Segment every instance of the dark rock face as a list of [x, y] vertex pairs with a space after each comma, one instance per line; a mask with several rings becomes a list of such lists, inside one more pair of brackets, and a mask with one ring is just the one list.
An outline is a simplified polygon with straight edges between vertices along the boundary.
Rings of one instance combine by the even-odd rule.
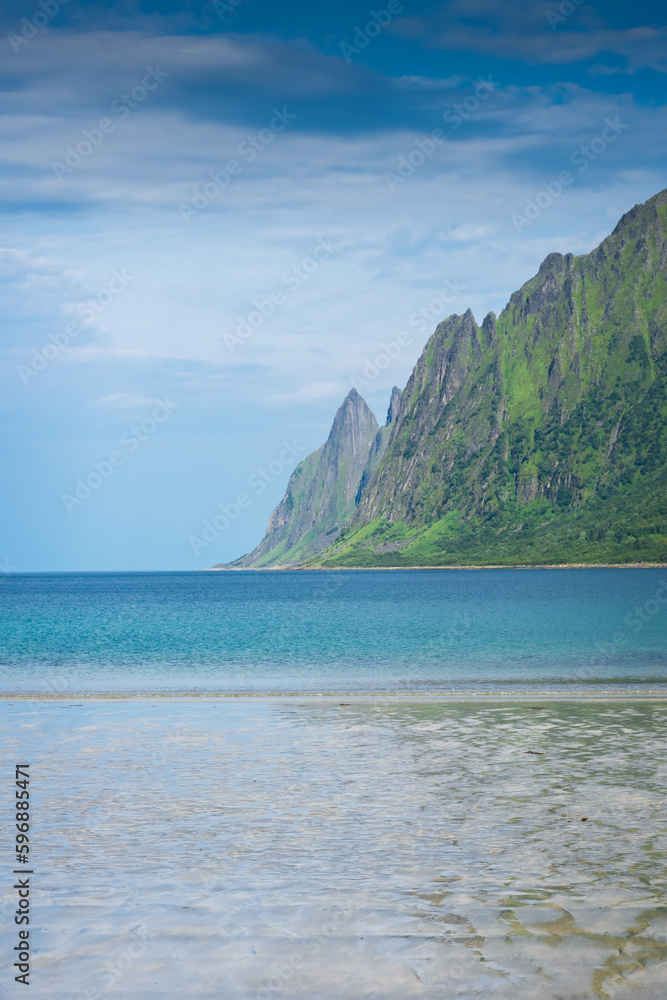
[[356, 497], [356, 504], [359, 504], [362, 494], [370, 482], [386, 450], [398, 413], [402, 396], [402, 391], [394, 385], [392, 392], [385, 425], [379, 429], [370, 449], [368, 459], [360, 481]]
[[[371, 520], [387, 507], [391, 507], [393, 519], [409, 519], [414, 515], [415, 485], [429, 473], [433, 440], [447, 433], [441, 425], [442, 414], [464, 383], [472, 367], [481, 360], [483, 352], [481, 333], [470, 310], [462, 316], [451, 316], [439, 325], [424, 350], [408, 382], [397, 410], [391, 440], [384, 461], [360, 501], [356, 520]], [[391, 472], [385, 473], [388, 455], [391, 455]]]
[[337, 412], [327, 441], [300, 464], [291, 476], [284, 498], [272, 514], [263, 540], [255, 550], [230, 565], [237, 568], [295, 564], [316, 555], [335, 539], [341, 526], [349, 519], [354, 509], [361, 479], [369, 460], [369, 452], [375, 443], [379, 430], [376, 419], [356, 389], [352, 389]]
[[392, 389], [385, 426], [388, 426], [395, 422], [399, 409], [403, 393], [396, 385]]

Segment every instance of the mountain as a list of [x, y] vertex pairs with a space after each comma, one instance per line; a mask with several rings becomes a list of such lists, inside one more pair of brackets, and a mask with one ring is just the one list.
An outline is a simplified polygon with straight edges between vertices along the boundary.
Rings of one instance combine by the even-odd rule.
[[498, 318], [491, 312], [479, 327], [470, 311], [444, 320], [429, 340], [405, 388], [385, 452], [358, 499], [352, 518], [318, 563], [327, 566], [486, 564], [667, 561], [667, 239], [667, 191], [624, 214], [613, 233], [588, 255], [550, 253], [533, 278], [514, 294]]
[[402, 391], [394, 385], [391, 395], [385, 424], [379, 429], [370, 449], [367, 461], [360, 480], [355, 500], [358, 505], [362, 494], [370, 482], [386, 450], [393, 425], [396, 419], [399, 409], [402, 396]]
[[407, 566], [667, 562], [667, 190], [625, 214], [609, 237], [588, 255], [550, 253], [535, 276], [514, 293], [498, 318], [490, 312], [479, 327], [470, 311], [441, 321], [426, 345], [403, 393], [393, 389], [386, 426], [381, 428], [356, 390], [352, 390], [338, 411], [327, 442], [298, 466], [258, 548], [230, 566]]
[[[362, 491], [362, 480], [371, 478], [386, 448], [388, 439], [387, 427], [379, 428], [375, 417], [356, 389], [352, 389], [336, 413], [327, 442], [297, 466], [289, 481], [284, 498], [271, 515], [264, 538], [254, 551], [229, 564], [229, 568], [244, 568], [294, 565], [317, 555], [336, 538], [341, 527], [351, 517]], [[400, 390], [394, 389], [388, 417], [390, 422], [400, 403]]]

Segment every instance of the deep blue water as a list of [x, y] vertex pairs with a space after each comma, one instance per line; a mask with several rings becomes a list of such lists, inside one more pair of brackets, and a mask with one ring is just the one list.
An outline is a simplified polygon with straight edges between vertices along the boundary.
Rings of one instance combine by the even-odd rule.
[[73, 694], [91, 692], [179, 692], [264, 693], [517, 691], [536, 685], [575, 690], [625, 685], [646, 690], [667, 684], [667, 569], [652, 569], [312, 572], [263, 573], [15, 574], [0, 582], [0, 691]]

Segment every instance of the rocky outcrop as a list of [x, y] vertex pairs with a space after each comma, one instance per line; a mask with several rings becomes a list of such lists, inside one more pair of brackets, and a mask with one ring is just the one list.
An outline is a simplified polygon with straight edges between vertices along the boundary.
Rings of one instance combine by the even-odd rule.
[[364, 491], [370, 482], [386, 450], [398, 413], [403, 392], [395, 385], [392, 390], [386, 421], [384, 426], [380, 428], [371, 446], [367, 462], [360, 481], [356, 498], [357, 506]]
[[369, 461], [369, 454], [376, 443], [379, 431], [376, 419], [356, 389], [352, 389], [336, 413], [327, 442], [298, 465], [289, 481], [284, 498], [270, 516], [265, 536], [255, 550], [230, 564], [231, 569], [295, 564], [316, 555], [334, 541], [342, 525], [348, 521], [354, 510], [361, 480]]

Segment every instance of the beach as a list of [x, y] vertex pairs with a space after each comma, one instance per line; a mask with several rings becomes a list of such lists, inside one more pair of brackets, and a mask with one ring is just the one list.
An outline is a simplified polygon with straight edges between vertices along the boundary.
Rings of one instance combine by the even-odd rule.
[[[531, 703], [500, 699], [420, 699], [380, 697], [23, 699], [1, 701], [3, 759], [30, 761], [34, 846], [33, 995], [58, 1000], [116, 998], [307, 998], [311, 1000], [405, 1000], [413, 998], [661, 998], [667, 957], [665, 793], [667, 703], [660, 700], [544, 700], [536, 693]], [[1, 902], [2, 923], [11, 937], [15, 892], [5, 879]], [[21, 995], [22, 985], [10, 983], [8, 996]]]

